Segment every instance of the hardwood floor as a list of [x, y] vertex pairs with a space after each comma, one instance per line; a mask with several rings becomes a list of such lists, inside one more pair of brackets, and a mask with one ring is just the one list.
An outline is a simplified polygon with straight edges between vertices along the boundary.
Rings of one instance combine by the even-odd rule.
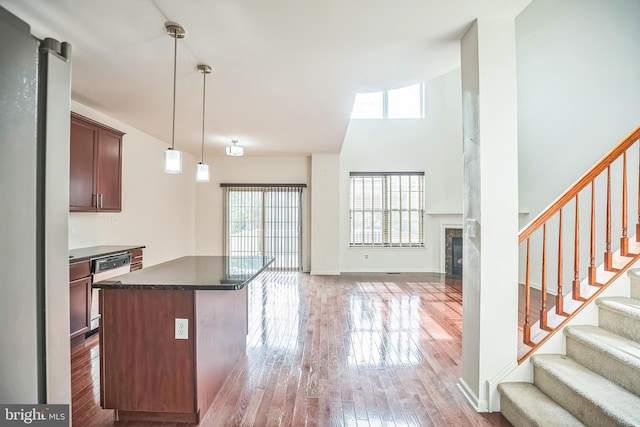
[[[340, 276], [310, 276], [306, 274], [269, 272], [262, 275], [249, 286], [249, 330], [246, 355], [238, 362], [208, 413], [203, 415], [200, 425], [209, 427], [248, 426], [510, 426], [500, 414], [478, 414], [468, 404], [456, 384], [461, 373], [462, 292], [459, 280], [445, 283], [443, 276], [436, 274], [344, 274]], [[72, 350], [73, 426], [168, 426], [173, 424], [114, 422], [113, 412], [99, 408], [99, 364], [97, 339], [93, 337]]]

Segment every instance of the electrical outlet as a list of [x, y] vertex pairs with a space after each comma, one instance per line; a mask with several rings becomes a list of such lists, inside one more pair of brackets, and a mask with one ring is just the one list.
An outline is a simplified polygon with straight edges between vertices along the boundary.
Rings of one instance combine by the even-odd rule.
[[175, 318], [175, 339], [188, 339], [188, 319]]
[[364, 259], [368, 259], [369, 255], [368, 257], [368, 254], [365, 254], [364, 257]]

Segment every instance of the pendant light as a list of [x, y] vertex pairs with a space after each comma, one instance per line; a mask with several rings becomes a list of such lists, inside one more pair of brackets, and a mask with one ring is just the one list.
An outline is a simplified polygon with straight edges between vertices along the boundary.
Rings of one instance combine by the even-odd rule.
[[243, 148], [236, 145], [239, 142], [236, 140], [232, 140], [232, 145], [226, 147], [226, 155], [231, 156], [243, 156]]
[[210, 171], [209, 166], [204, 161], [204, 149], [205, 127], [205, 110], [206, 88], [206, 75], [211, 73], [211, 67], [205, 64], [201, 64], [197, 66], [198, 70], [203, 73], [203, 100], [202, 115], [203, 113], [202, 122], [202, 133], [201, 156], [201, 161], [197, 164], [196, 179], [197, 182], [209, 182], [210, 178]]
[[175, 150], [175, 116], [176, 94], [176, 79], [177, 57], [177, 40], [185, 37], [185, 32], [184, 28], [177, 24], [172, 22], [167, 22], [165, 26], [169, 35], [174, 38], [174, 57], [173, 80], [173, 111], [172, 134], [172, 146], [165, 151], [164, 160], [164, 172], [166, 173], [177, 174], [182, 172], [182, 154], [179, 150]]

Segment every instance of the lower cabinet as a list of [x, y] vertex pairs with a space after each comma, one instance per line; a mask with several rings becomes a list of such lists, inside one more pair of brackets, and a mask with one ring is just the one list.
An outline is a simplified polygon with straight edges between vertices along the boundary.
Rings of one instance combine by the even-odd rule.
[[69, 265], [69, 273], [70, 313], [70, 332], [71, 346], [84, 341], [85, 335], [90, 330], [91, 312], [91, 287], [90, 262], [86, 261]]
[[[245, 354], [247, 325], [247, 286], [239, 290], [108, 289], [101, 288], [100, 310], [102, 314], [100, 321], [100, 368], [101, 406], [105, 409], [116, 409], [116, 419], [122, 421], [188, 423], [198, 424], [207, 412], [237, 362]], [[175, 320], [188, 318], [187, 339], [175, 339]]]
[[130, 251], [131, 257], [130, 272], [142, 269], [143, 267], [143, 250], [141, 249], [135, 249]]

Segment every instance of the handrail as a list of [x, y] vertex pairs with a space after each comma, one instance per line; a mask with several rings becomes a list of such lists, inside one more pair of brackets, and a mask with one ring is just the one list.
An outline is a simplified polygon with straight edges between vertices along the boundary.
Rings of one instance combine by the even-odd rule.
[[612, 163], [640, 138], [640, 126], [639, 126], [622, 140], [598, 162], [588, 171], [526, 226], [519, 232], [519, 243], [521, 243], [570, 201], [582, 190], [589, 184]]
[[[638, 142], [638, 163], [640, 163], [640, 127], [639, 125], [542, 212], [519, 232], [518, 245], [526, 243], [526, 257], [524, 267], [524, 303], [521, 334], [523, 339], [519, 352], [519, 364], [559, 330], [610, 284], [640, 258], [640, 164], [632, 181], [637, 183], [638, 221], [636, 225], [636, 236], [630, 247], [628, 232], [628, 180], [627, 153]], [[621, 170], [621, 198], [619, 206], [616, 198], [616, 211], [620, 216], [620, 245], [617, 254], [612, 253], [612, 200], [611, 179], [612, 167], [618, 165]], [[555, 292], [555, 310], [550, 310], [548, 302], [548, 262], [557, 261], [557, 280]], [[606, 180], [606, 197], [600, 202], [606, 204], [606, 213], [603, 225], [597, 217], [596, 182], [601, 177]], [[565, 299], [563, 277], [565, 255], [573, 259], [570, 299]], [[571, 202], [575, 205], [575, 212], [569, 222], [573, 221], [573, 236], [565, 236], [563, 232], [563, 208]], [[580, 194], [585, 189], [588, 205], [582, 205], [587, 217], [584, 221], [588, 228], [580, 230]], [[548, 227], [557, 231], [557, 252], [548, 254]], [[531, 245], [531, 240], [537, 238], [540, 243], [535, 249]], [[539, 296], [539, 301], [533, 303], [532, 295], [535, 291]], [[569, 244], [566, 249], [563, 243], [566, 238]], [[535, 305], [540, 311], [533, 311], [531, 305]], [[581, 261], [581, 252], [588, 256]], [[602, 254], [602, 264], [599, 260], [598, 252]], [[603, 235], [598, 238], [598, 229]], [[620, 158], [620, 163], [613, 164]]]

